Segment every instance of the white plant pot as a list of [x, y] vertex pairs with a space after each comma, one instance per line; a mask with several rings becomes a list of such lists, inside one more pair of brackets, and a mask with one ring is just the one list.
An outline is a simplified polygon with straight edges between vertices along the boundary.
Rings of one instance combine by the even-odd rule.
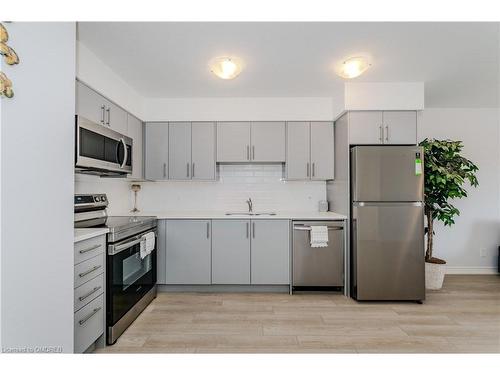
[[426, 289], [431, 290], [438, 290], [442, 288], [443, 283], [446, 269], [444, 264], [438, 264], [425, 262], [425, 281]]

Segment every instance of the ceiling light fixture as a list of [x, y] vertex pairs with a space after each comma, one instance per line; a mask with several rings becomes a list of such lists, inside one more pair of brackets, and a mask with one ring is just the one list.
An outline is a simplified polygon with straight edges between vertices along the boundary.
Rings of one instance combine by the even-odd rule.
[[344, 61], [338, 70], [337, 74], [343, 78], [350, 79], [357, 77], [364, 73], [371, 65], [365, 57], [353, 57]]
[[234, 57], [216, 57], [210, 61], [209, 66], [211, 71], [217, 76], [222, 79], [233, 79], [237, 77], [240, 73], [242, 69], [243, 64], [241, 59]]

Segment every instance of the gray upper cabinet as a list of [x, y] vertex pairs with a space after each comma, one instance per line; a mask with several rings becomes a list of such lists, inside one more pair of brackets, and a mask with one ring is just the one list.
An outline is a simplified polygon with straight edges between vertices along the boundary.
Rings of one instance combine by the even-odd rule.
[[93, 122], [109, 127], [114, 130], [123, 134], [127, 134], [127, 112], [81, 82], [77, 81], [76, 84], [76, 113], [84, 117]]
[[143, 171], [143, 129], [142, 122], [138, 119], [132, 115], [128, 114], [127, 123], [127, 135], [133, 139], [132, 164], [132, 173], [129, 177], [136, 179], [140, 179], [144, 178]]
[[168, 179], [168, 149], [169, 141], [168, 143], [169, 130], [168, 123], [146, 123], [145, 128], [145, 178], [151, 180], [164, 180]]
[[191, 178], [191, 122], [169, 122], [169, 146], [168, 150], [169, 154], [168, 162], [169, 166], [169, 179], [180, 180], [187, 180]]
[[365, 144], [383, 144], [383, 111], [361, 111], [359, 112], [349, 112], [349, 136], [350, 144], [362, 145]]
[[414, 145], [417, 141], [417, 120], [415, 111], [353, 111], [348, 113], [349, 127], [349, 144], [356, 145], [370, 144], [374, 145], [379, 144], [401, 144]]
[[310, 122], [311, 130], [310, 134], [311, 140], [311, 180], [330, 180], [334, 178], [334, 128], [332, 122]]
[[251, 126], [250, 122], [219, 122], [217, 125], [217, 162], [245, 162], [250, 161], [250, 130]]
[[285, 122], [252, 122], [251, 127], [251, 153], [250, 157], [251, 161], [260, 162], [285, 162]]
[[417, 119], [415, 111], [383, 111], [384, 135], [384, 144], [401, 144], [414, 145], [417, 141]]
[[250, 220], [234, 220], [212, 220], [212, 284], [250, 284]]
[[210, 220], [168, 220], [166, 226], [166, 284], [211, 284], [211, 224]]
[[289, 284], [290, 267], [289, 258], [289, 220], [252, 220], [251, 225], [251, 284]]
[[309, 122], [287, 122], [286, 147], [287, 152], [286, 157], [286, 170], [288, 179], [310, 179], [310, 127]]
[[194, 180], [215, 180], [215, 170], [216, 166], [215, 159], [216, 148], [215, 129], [215, 123], [211, 122], [193, 122], [191, 131], [192, 143], [191, 150], [192, 154], [191, 177]]

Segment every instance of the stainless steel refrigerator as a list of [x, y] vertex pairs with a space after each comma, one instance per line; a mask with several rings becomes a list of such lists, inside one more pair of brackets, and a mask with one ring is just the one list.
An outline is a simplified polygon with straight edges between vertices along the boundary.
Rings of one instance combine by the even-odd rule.
[[416, 146], [356, 146], [351, 149], [351, 276], [351, 294], [358, 300], [408, 300], [421, 301], [425, 299], [424, 227], [424, 214], [423, 195], [424, 191], [423, 170], [423, 149]]

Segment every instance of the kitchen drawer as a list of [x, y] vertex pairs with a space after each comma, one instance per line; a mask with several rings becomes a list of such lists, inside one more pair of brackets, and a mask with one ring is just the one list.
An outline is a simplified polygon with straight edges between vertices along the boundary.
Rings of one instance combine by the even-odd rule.
[[74, 265], [78, 264], [99, 254], [101, 254], [105, 251], [106, 241], [106, 235], [101, 235], [99, 236], [75, 243], [74, 248], [75, 253], [74, 256]]
[[94, 278], [80, 286], [74, 290], [74, 311], [77, 311], [103, 293], [104, 289], [104, 274], [100, 274], [100, 275]]
[[104, 302], [103, 295], [101, 295], [74, 314], [74, 353], [82, 353], [100, 336], [104, 333]]
[[76, 288], [97, 276], [103, 273], [104, 269], [104, 254], [100, 254], [79, 264], [75, 266], [74, 283], [74, 288]]

